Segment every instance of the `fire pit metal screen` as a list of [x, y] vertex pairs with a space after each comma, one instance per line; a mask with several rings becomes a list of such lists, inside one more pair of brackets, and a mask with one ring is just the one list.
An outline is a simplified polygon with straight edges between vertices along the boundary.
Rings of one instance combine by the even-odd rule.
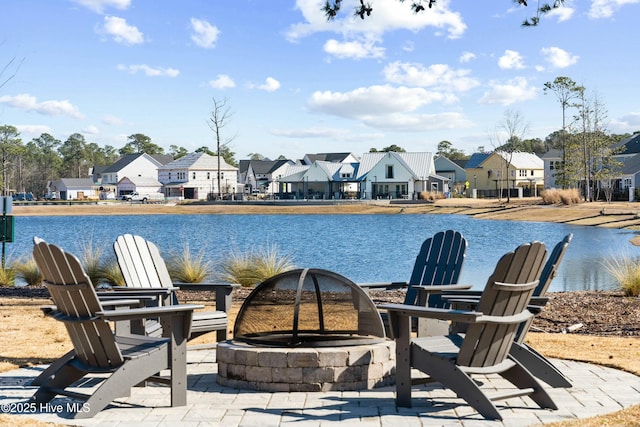
[[297, 269], [274, 276], [258, 285], [246, 299], [240, 309], [234, 327], [234, 340], [260, 345], [292, 347], [318, 347], [353, 345], [384, 341], [385, 335], [382, 320], [373, 302], [363, 289], [348, 279], [338, 274], [323, 269]]

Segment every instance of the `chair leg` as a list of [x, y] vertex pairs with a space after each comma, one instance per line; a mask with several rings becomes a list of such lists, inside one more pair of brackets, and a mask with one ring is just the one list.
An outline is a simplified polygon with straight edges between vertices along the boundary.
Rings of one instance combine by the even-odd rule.
[[30, 402], [41, 403], [45, 403], [50, 401], [58, 394], [54, 390], [63, 390], [85, 376], [87, 372], [79, 369], [67, 363], [47, 378], [43, 380], [41, 385], [34, 395], [30, 398]]
[[414, 367], [426, 373], [434, 380], [440, 383], [445, 387], [449, 388], [487, 419], [502, 420], [502, 418], [496, 407], [480, 388], [475, 381], [452, 362], [448, 360], [430, 356], [423, 359], [419, 365]]
[[555, 388], [556, 387], [570, 388], [572, 385], [562, 373], [547, 359], [532, 348], [524, 344], [513, 343], [510, 352], [510, 356], [528, 369], [533, 375]]
[[517, 361], [514, 360], [515, 364], [513, 367], [499, 374], [520, 389], [530, 388], [534, 391], [529, 395], [534, 402], [540, 407], [543, 408], [556, 410], [558, 408], [555, 403], [544, 389], [543, 387], [533, 375]]
[[53, 362], [46, 368], [31, 382], [30, 386], [39, 386], [45, 383], [47, 379], [60, 369], [76, 356], [75, 350], [71, 350]]
[[88, 398], [84, 407], [86, 411], [77, 412], [74, 418], [79, 419], [88, 418], [92, 417], [110, 404], [113, 400], [129, 395], [131, 388], [147, 379], [166, 367], [167, 363], [168, 355], [167, 351], [154, 351], [147, 356], [135, 359], [128, 360], [120, 367], [106, 378], [98, 387], [92, 395]]

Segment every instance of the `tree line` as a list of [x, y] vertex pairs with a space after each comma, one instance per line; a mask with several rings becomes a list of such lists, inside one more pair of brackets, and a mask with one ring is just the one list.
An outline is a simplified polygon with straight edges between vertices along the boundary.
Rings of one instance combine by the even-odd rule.
[[[46, 195], [48, 182], [61, 178], [88, 178], [91, 169], [100, 165], [108, 166], [114, 163], [123, 156], [128, 154], [145, 153], [151, 155], [170, 155], [174, 160], [190, 153], [186, 148], [172, 144], [166, 154], [162, 147], [152, 142], [151, 138], [139, 133], [128, 136], [126, 145], [118, 149], [110, 145], [100, 146], [96, 143], [87, 141], [82, 133], [74, 133], [63, 141], [45, 133], [25, 143], [20, 137], [18, 129], [11, 125], [1, 125], [0, 130], [0, 194], [7, 196], [15, 193], [30, 192], [37, 196]], [[220, 148], [221, 155], [227, 163], [236, 166], [235, 155], [226, 145]], [[204, 146], [194, 150], [216, 156], [215, 152]]]

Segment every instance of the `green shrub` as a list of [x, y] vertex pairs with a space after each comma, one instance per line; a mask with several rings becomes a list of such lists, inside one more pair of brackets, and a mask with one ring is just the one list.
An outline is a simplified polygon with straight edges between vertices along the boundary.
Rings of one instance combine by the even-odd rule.
[[24, 281], [27, 285], [32, 286], [38, 286], [42, 284], [43, 277], [34, 259], [32, 258], [26, 258], [15, 263], [15, 273], [16, 277]]
[[607, 269], [614, 278], [619, 286], [626, 296], [631, 296], [636, 297], [640, 296], [640, 261], [637, 257], [621, 256], [609, 258], [604, 263], [605, 268]]
[[193, 254], [187, 243], [183, 248], [182, 252], [172, 254], [167, 263], [167, 268], [172, 279], [178, 282], [189, 283], [202, 283], [209, 277], [212, 266], [212, 262], [205, 259], [205, 250], [202, 250], [196, 254]]
[[232, 283], [237, 283], [247, 287], [252, 287], [261, 282], [277, 274], [294, 269], [295, 267], [292, 261], [291, 256], [281, 253], [276, 245], [271, 245], [257, 249], [255, 248], [245, 253], [232, 252], [229, 256], [221, 261], [219, 279], [225, 282]]

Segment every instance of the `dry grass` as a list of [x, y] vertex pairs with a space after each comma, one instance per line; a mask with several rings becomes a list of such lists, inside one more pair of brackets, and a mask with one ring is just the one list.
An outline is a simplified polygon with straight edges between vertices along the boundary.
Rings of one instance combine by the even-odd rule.
[[[38, 307], [49, 303], [48, 299], [0, 298], [1, 315], [0, 330], [0, 342], [12, 345], [3, 345], [0, 351], [0, 372], [11, 370], [22, 367], [49, 363], [68, 351], [71, 347], [66, 331], [61, 323], [45, 318]], [[527, 337], [527, 342], [546, 356], [601, 364], [640, 375], [640, 338], [632, 337], [602, 337], [586, 335], [531, 333]], [[545, 426], [553, 427], [637, 426], [640, 418], [640, 404], [628, 409], [604, 416], [549, 424]], [[55, 424], [38, 423], [24, 417], [10, 416], [0, 416], [0, 426], [50, 426]], [[232, 324], [240, 305], [235, 303], [229, 314]], [[37, 331], [38, 337], [47, 336], [46, 340], [36, 340], [27, 331]], [[209, 337], [201, 337], [193, 344], [208, 342]]]
[[581, 199], [579, 191], [576, 189], [548, 189], [541, 192], [541, 198], [545, 204], [559, 204], [570, 205], [577, 204], [581, 203]]

